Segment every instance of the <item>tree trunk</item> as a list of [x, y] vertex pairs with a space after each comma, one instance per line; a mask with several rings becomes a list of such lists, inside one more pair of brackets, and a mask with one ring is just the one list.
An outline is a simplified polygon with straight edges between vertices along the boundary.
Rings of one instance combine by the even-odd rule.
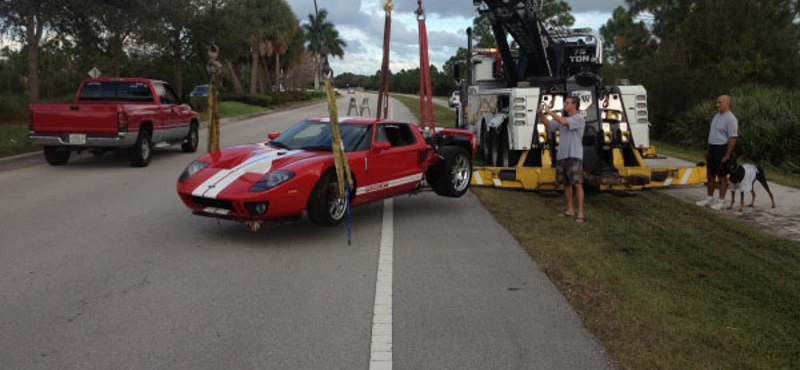
[[234, 91], [237, 94], [241, 94], [243, 93], [243, 89], [240, 82], [235, 70], [230, 60], [225, 60], [225, 63], [228, 68], [231, 75], [232, 83], [233, 83]]
[[314, 83], [314, 90], [319, 90], [320, 81], [319, 62], [319, 57], [315, 55], [313, 59], [314, 59], [313, 65]]
[[39, 44], [43, 30], [43, 23], [41, 18], [36, 16], [33, 9], [29, 9], [26, 18], [26, 41], [28, 48], [28, 90], [30, 102], [37, 102], [39, 99], [39, 85], [38, 66]]
[[260, 80], [261, 91], [260, 89], [261, 94], [268, 92], [270, 88], [271, 80], [268, 66], [265, 59], [260, 57], [261, 69], [261, 73], [259, 76]]
[[180, 32], [176, 32], [173, 46], [173, 55], [175, 63], [175, 84], [176, 92], [180, 95], [178, 96], [183, 96], [182, 75], [182, 52], [180, 36]]
[[254, 45], [251, 48], [251, 67], [250, 86], [249, 90], [251, 94], [255, 95], [257, 92], [256, 88], [257, 88], [258, 75], [259, 71], [259, 58], [258, 47]]
[[281, 80], [280, 59], [280, 52], [276, 51], [275, 54], [275, 61], [276, 65], [275, 69], [276, 81], [275, 83], [276, 87], [276, 91], [281, 91]]

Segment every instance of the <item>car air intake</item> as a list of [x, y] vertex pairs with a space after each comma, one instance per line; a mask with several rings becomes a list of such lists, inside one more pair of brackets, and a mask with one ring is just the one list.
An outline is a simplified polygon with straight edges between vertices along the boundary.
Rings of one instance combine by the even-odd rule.
[[233, 211], [234, 209], [232, 203], [229, 201], [217, 199], [206, 198], [193, 196], [192, 199], [193, 203], [199, 206], [204, 208], [209, 207], [219, 208]]

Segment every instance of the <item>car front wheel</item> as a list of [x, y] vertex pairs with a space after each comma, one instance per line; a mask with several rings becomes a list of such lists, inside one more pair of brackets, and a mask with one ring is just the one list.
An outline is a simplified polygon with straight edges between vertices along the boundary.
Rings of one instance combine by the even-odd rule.
[[440, 149], [438, 154], [443, 158], [428, 169], [426, 173], [426, 179], [437, 195], [456, 198], [464, 195], [469, 188], [472, 174], [472, 167], [471, 158], [465, 149], [457, 146], [445, 146]]
[[338, 187], [337, 176], [334, 170], [328, 170], [320, 179], [315, 186], [312, 192], [309, 200], [307, 209], [310, 220], [315, 224], [321, 226], [335, 226], [339, 224], [345, 216], [347, 210], [345, 198], [338, 195]]

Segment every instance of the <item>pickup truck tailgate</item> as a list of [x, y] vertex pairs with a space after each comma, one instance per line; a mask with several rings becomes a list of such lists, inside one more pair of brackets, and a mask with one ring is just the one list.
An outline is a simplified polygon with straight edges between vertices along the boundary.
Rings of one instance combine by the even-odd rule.
[[116, 134], [118, 130], [117, 116], [118, 108], [117, 103], [96, 103], [90, 104], [83, 103], [79, 104], [31, 104], [31, 110], [33, 114], [33, 130], [37, 133], [55, 133]]

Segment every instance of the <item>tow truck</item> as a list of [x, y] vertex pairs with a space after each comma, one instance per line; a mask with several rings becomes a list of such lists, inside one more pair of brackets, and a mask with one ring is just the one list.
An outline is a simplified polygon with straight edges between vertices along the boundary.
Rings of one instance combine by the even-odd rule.
[[580, 98], [579, 112], [587, 119], [583, 140], [585, 180], [587, 184], [605, 191], [633, 191], [656, 187], [698, 184], [705, 182], [706, 172], [704, 165], [688, 167], [649, 167], [644, 158], [655, 158], [655, 147], [650, 144], [647, 93], [643, 86], [618, 83], [613, 86], [605, 86], [599, 74], [603, 63], [603, 41], [589, 29], [560, 30], [546, 27], [540, 18], [543, 0], [473, 0], [479, 13], [488, 17], [497, 46], [491, 49], [472, 49], [472, 34], [468, 31], [467, 81], [463, 82], [459, 124], [475, 133], [481, 153], [489, 166], [473, 168], [472, 185], [535, 190], [556, 190], [554, 164], [559, 140], [558, 133], [548, 133], [545, 122], [551, 118], [540, 113], [542, 104], [547, 104], [554, 111], [563, 112], [563, 102], [568, 93]]

